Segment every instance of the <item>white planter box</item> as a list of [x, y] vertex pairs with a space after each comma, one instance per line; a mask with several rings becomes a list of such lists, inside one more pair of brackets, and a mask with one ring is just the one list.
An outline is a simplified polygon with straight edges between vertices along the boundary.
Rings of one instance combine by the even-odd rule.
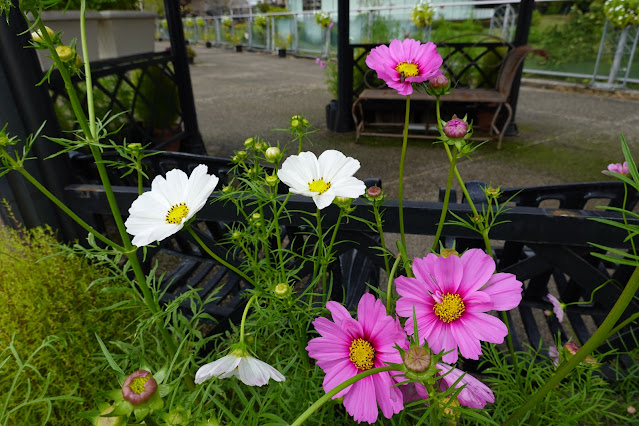
[[[138, 11], [86, 11], [86, 37], [90, 60], [107, 59], [154, 51], [154, 42], [156, 14], [152, 12]], [[70, 44], [72, 39], [76, 38], [78, 54], [82, 55], [82, 50], [80, 44], [80, 11], [46, 11], [42, 13], [42, 21], [56, 32], [63, 31], [62, 40], [65, 44]], [[38, 53], [43, 69], [48, 69], [52, 61], [49, 57], [48, 52], [40, 50]]]

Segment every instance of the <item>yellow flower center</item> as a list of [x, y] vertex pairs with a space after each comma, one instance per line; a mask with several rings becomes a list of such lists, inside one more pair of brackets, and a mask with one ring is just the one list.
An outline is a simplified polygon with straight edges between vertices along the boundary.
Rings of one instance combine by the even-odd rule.
[[401, 74], [402, 74], [404, 78], [409, 77], [413, 77], [419, 75], [419, 71], [418, 64], [413, 63], [401, 62], [399, 63], [398, 63], [395, 69]]
[[145, 383], [152, 377], [150, 374], [144, 377], [137, 377], [132, 380], [129, 387], [134, 393], [139, 394], [143, 393], [145, 389]]
[[180, 224], [184, 218], [188, 215], [189, 209], [184, 202], [173, 205], [169, 211], [166, 215], [166, 222], [170, 224]]
[[446, 293], [442, 298], [442, 302], [434, 304], [433, 310], [440, 320], [444, 322], [449, 323], [460, 318], [465, 310], [465, 305], [461, 298], [458, 294], [454, 294]]
[[353, 341], [349, 349], [349, 355], [350, 359], [357, 368], [364, 371], [373, 368], [374, 365], [375, 351], [371, 344], [367, 341], [363, 339], [359, 338]]
[[318, 180], [313, 180], [313, 181], [309, 183], [309, 190], [321, 194], [325, 193], [331, 187], [331, 183], [329, 182], [325, 182], [322, 178]]

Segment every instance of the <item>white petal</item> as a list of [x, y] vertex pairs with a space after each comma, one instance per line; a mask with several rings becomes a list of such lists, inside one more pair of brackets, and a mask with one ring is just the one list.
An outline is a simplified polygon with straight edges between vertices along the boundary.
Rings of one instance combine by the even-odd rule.
[[231, 355], [227, 355], [217, 360], [200, 367], [196, 373], [195, 378], [195, 383], [198, 384], [213, 377], [219, 377], [235, 370], [235, 369], [240, 362], [242, 358]]
[[251, 386], [262, 386], [268, 383], [269, 379], [271, 378], [276, 381], [280, 382], [285, 380], [284, 376], [272, 366], [256, 358], [248, 356], [243, 359], [238, 368], [239, 373], [238, 378], [244, 383]]
[[187, 187], [185, 192], [185, 201], [189, 210], [189, 214], [183, 219], [186, 221], [192, 217], [203, 207], [219, 181], [217, 176], [208, 174], [206, 165], [200, 164], [194, 169], [189, 178]]
[[341, 177], [352, 176], [359, 170], [360, 166], [359, 161], [345, 155], [339, 151], [335, 150], [328, 150], [321, 154], [318, 160], [320, 167], [320, 171], [326, 181], [330, 181], [331, 183]]
[[286, 159], [278, 172], [278, 176], [281, 181], [291, 188], [296, 190], [295, 194], [301, 191], [308, 191], [308, 186], [311, 181], [321, 178], [318, 161], [314, 154], [310, 152], [303, 152], [298, 155], [291, 156]]
[[323, 209], [328, 206], [334, 201], [335, 195], [334, 191], [331, 189], [322, 194], [312, 193], [312, 197], [318, 209], [322, 210]]

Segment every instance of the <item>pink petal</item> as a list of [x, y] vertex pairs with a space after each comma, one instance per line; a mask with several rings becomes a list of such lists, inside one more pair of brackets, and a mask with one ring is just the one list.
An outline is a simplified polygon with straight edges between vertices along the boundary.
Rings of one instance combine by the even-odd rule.
[[517, 280], [515, 275], [507, 273], [495, 273], [488, 281], [481, 291], [490, 295], [493, 302], [493, 310], [504, 311], [513, 309], [520, 304], [522, 297], [522, 291], [523, 283]]
[[400, 391], [395, 385], [394, 381], [389, 373], [385, 372], [383, 373], [379, 373], [372, 376], [375, 387], [376, 400], [384, 416], [389, 419], [395, 414], [399, 413], [403, 408], [403, 399]]
[[495, 262], [491, 257], [482, 250], [478, 249], [472, 249], [465, 252], [461, 257], [461, 263], [463, 270], [463, 277], [458, 292], [464, 299], [466, 295], [471, 294], [487, 283], [492, 276], [495, 270]]
[[[359, 373], [359, 371], [349, 359], [345, 359], [326, 372], [326, 375], [323, 382], [323, 388], [325, 392], [328, 392], [340, 384]], [[351, 385], [334, 396], [333, 399], [338, 398], [344, 395], [352, 389], [353, 385]]]
[[503, 343], [505, 337], [508, 333], [508, 329], [504, 323], [499, 319], [491, 315], [484, 313], [469, 313], [458, 320], [463, 328], [471, 332], [477, 339], [493, 343]]
[[463, 271], [460, 258], [456, 256], [451, 256], [446, 258], [440, 256], [434, 266], [433, 275], [434, 280], [440, 288], [442, 293], [456, 294], [458, 290], [463, 274]]
[[378, 414], [377, 402], [373, 380], [371, 375], [353, 384], [349, 392], [344, 397], [343, 404], [348, 413], [352, 415], [354, 420], [359, 422], [364, 421], [369, 423], [373, 423], [377, 420]]

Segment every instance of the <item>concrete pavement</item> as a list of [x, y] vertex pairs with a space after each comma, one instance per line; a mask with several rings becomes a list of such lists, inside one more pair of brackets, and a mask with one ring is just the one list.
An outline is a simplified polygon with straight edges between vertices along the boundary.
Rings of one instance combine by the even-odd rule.
[[[290, 135], [272, 129], [287, 127], [290, 115], [302, 114], [319, 130], [311, 136], [313, 143], [308, 149], [318, 153], [330, 148], [339, 150], [359, 160], [362, 165], [357, 177], [382, 177], [385, 189], [393, 196], [396, 191], [401, 139], [364, 137], [355, 145], [354, 133], [335, 133], [326, 129], [325, 107], [332, 98], [325, 85], [325, 71], [311, 59], [290, 57], [280, 58], [273, 54], [252, 52], [237, 53], [230, 49], [193, 46], [197, 54], [191, 73], [200, 130], [210, 155], [227, 156], [241, 147], [245, 138], [259, 136], [270, 142], [289, 142]], [[495, 143], [489, 143], [479, 148], [472, 156], [472, 160], [464, 159], [458, 165], [464, 180], [481, 180], [506, 187], [538, 185], [607, 179], [599, 173], [608, 163], [623, 161], [618, 135], [623, 132], [632, 149], [639, 147], [639, 96], [636, 92], [595, 90], [579, 85], [555, 85], [527, 80], [521, 88], [516, 118], [519, 135], [505, 138], [501, 150], [497, 152]], [[405, 180], [407, 199], [433, 201], [437, 199], [438, 189], [445, 185], [448, 165], [443, 149], [430, 141], [410, 139]]]

